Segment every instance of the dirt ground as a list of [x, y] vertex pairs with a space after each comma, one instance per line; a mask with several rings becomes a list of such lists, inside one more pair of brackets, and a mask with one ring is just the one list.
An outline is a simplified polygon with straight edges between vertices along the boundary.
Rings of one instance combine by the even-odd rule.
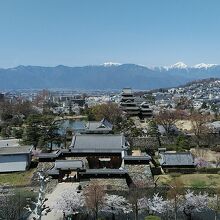
[[141, 151], [139, 150], [132, 150], [132, 156], [141, 156]]
[[219, 157], [220, 159], [220, 152], [210, 151], [212, 150], [206, 149], [197, 149], [193, 148], [190, 150], [196, 157], [200, 157], [209, 162], [213, 162], [217, 160]]
[[180, 120], [176, 122], [176, 125], [178, 129], [189, 131], [192, 129], [192, 125], [190, 121], [188, 120]]

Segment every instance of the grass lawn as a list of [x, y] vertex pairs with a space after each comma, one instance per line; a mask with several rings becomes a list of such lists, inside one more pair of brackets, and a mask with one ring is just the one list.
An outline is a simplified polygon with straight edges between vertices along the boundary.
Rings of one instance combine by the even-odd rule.
[[218, 174], [184, 174], [178, 175], [175, 177], [169, 174], [165, 175], [161, 175], [155, 176], [155, 180], [159, 176], [158, 185], [162, 185], [171, 183], [174, 178], [180, 179], [182, 183], [187, 187], [203, 188], [204, 187], [216, 187], [220, 185], [220, 175]]
[[8, 185], [19, 186], [23, 186], [29, 184], [34, 172], [36, 169], [33, 168], [29, 170], [24, 172], [19, 172], [3, 174], [0, 174], [0, 185]]

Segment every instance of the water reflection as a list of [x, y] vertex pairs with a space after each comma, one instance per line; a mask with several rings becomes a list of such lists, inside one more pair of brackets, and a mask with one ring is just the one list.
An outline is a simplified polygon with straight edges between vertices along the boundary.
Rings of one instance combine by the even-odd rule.
[[60, 144], [53, 143], [52, 148], [54, 150], [56, 150], [62, 148], [66, 148], [66, 142], [69, 142], [66, 140], [71, 138], [73, 133], [79, 133], [84, 130], [85, 130], [86, 126], [86, 121], [78, 120], [80, 119], [75, 120], [71, 119], [65, 119], [63, 120], [56, 121], [56, 125], [58, 126], [58, 133], [62, 136], [63, 140], [64, 141]]
[[59, 131], [61, 135], [65, 135], [67, 130], [71, 131], [75, 133], [79, 132], [83, 130], [85, 130], [86, 126], [86, 122], [85, 121], [77, 120], [62, 120], [56, 123], [59, 123]]

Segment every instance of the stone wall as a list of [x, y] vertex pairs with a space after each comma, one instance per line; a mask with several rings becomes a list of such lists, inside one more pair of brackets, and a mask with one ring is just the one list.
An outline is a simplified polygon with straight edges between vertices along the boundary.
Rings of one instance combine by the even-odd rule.
[[[155, 137], [135, 137], [128, 139], [129, 142], [132, 147], [136, 148], [136, 147], [145, 149], [146, 148], [153, 148], [157, 149], [159, 147], [159, 143], [157, 138]], [[170, 140], [166, 137], [160, 137], [161, 144], [164, 145], [172, 144], [172, 141]]]

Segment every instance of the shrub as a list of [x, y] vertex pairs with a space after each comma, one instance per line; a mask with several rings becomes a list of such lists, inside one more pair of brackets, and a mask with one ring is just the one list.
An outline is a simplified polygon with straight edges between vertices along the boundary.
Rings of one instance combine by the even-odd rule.
[[180, 135], [176, 138], [176, 142], [177, 148], [184, 149], [189, 149], [189, 141], [186, 136], [182, 135]]
[[20, 129], [13, 128], [12, 133], [15, 138], [20, 139], [22, 138], [23, 131], [24, 130]]
[[220, 145], [215, 146], [211, 147], [212, 152], [213, 151], [220, 152]]
[[78, 190], [82, 190], [82, 186], [80, 184], [78, 187]]

